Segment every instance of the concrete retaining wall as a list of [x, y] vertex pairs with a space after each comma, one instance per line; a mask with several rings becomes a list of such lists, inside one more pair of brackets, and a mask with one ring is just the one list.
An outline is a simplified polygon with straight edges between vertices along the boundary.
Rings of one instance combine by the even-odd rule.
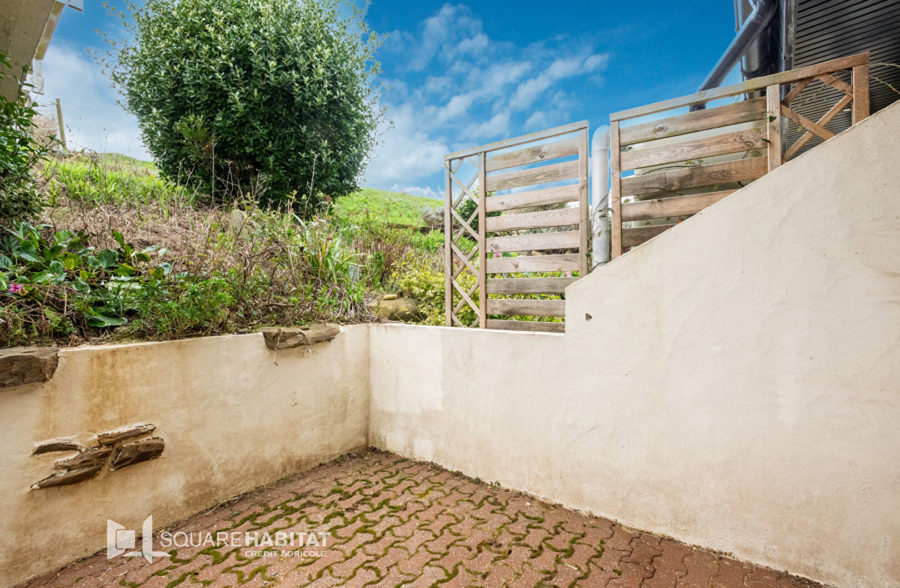
[[[367, 326], [346, 327], [332, 342], [276, 352], [267, 350], [262, 334], [215, 337], [160, 343], [62, 349], [58, 369], [50, 382], [0, 389], [0, 448], [0, 585], [8, 585], [96, 552], [105, 545], [106, 521], [112, 519], [131, 529], [140, 529], [144, 518], [152, 514], [157, 529], [236, 495], [330, 460], [346, 452], [366, 446], [368, 414], [368, 341]], [[158, 458], [68, 486], [31, 490], [29, 485], [51, 473], [54, 461], [67, 453], [31, 456], [34, 443], [50, 438], [74, 435], [85, 444], [95, 433], [138, 422], [152, 422], [167, 448]]]

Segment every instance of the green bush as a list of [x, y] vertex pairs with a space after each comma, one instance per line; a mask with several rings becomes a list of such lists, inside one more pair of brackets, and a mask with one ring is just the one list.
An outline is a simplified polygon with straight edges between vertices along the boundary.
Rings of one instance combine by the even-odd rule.
[[372, 83], [379, 66], [372, 58], [378, 42], [359, 17], [344, 20], [337, 0], [164, 0], [132, 6], [134, 39], [113, 44], [116, 59], [110, 74], [124, 95], [126, 107], [137, 116], [145, 142], [164, 176], [192, 183], [211, 192], [215, 200], [224, 201], [249, 192], [266, 204], [282, 203], [292, 198], [303, 217], [310, 217], [330, 200], [322, 195], [334, 197], [351, 192], [370, 152], [379, 115]]
[[[16, 221], [36, 216], [41, 209], [41, 202], [31, 172], [31, 167], [46, 156], [46, 149], [33, 141], [32, 132], [35, 126], [32, 118], [36, 115], [35, 104], [25, 93], [26, 84], [20, 84], [14, 101], [0, 95], [0, 225], [7, 226]], [[0, 80], [8, 74], [10, 63], [6, 55], [0, 51]], [[22, 76], [28, 71], [23, 69]]]

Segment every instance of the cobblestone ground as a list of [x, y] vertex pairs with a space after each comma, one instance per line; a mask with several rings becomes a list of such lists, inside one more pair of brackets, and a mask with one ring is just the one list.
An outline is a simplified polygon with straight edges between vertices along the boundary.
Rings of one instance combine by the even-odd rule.
[[251, 532], [261, 544], [280, 533], [329, 533], [316, 547], [305, 534], [294, 536], [294, 546], [219, 547], [207, 544], [194, 547], [164, 547], [162, 535], [155, 536], [154, 549], [169, 551], [169, 557], [157, 557], [151, 564], [140, 558], [117, 557], [108, 561], [104, 552], [29, 583], [29, 587], [112, 586], [145, 587], [202, 586], [458, 586], [524, 586], [769, 587], [814, 586], [810, 582], [746, 564], [649, 533], [635, 531], [605, 519], [588, 516], [428, 465], [377, 451], [332, 462], [277, 485], [241, 497], [169, 529], [173, 541], [202, 543], [207, 533]]

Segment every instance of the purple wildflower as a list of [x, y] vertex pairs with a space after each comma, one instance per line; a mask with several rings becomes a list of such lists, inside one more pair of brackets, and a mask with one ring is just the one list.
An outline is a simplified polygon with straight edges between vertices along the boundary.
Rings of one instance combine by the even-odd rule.
[[8, 289], [9, 293], [13, 294], [17, 294], [21, 293], [24, 289], [24, 285], [16, 283], [11, 283], [11, 284]]

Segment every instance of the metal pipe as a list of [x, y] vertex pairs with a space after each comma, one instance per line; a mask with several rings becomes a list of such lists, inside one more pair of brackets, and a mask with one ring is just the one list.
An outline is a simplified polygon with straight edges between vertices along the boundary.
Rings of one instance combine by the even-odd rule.
[[775, 15], [778, 7], [778, 0], [759, 0], [726, 50], [698, 89], [698, 91], [702, 91], [719, 86], [731, 70], [738, 62], [750, 44], [756, 40]]

